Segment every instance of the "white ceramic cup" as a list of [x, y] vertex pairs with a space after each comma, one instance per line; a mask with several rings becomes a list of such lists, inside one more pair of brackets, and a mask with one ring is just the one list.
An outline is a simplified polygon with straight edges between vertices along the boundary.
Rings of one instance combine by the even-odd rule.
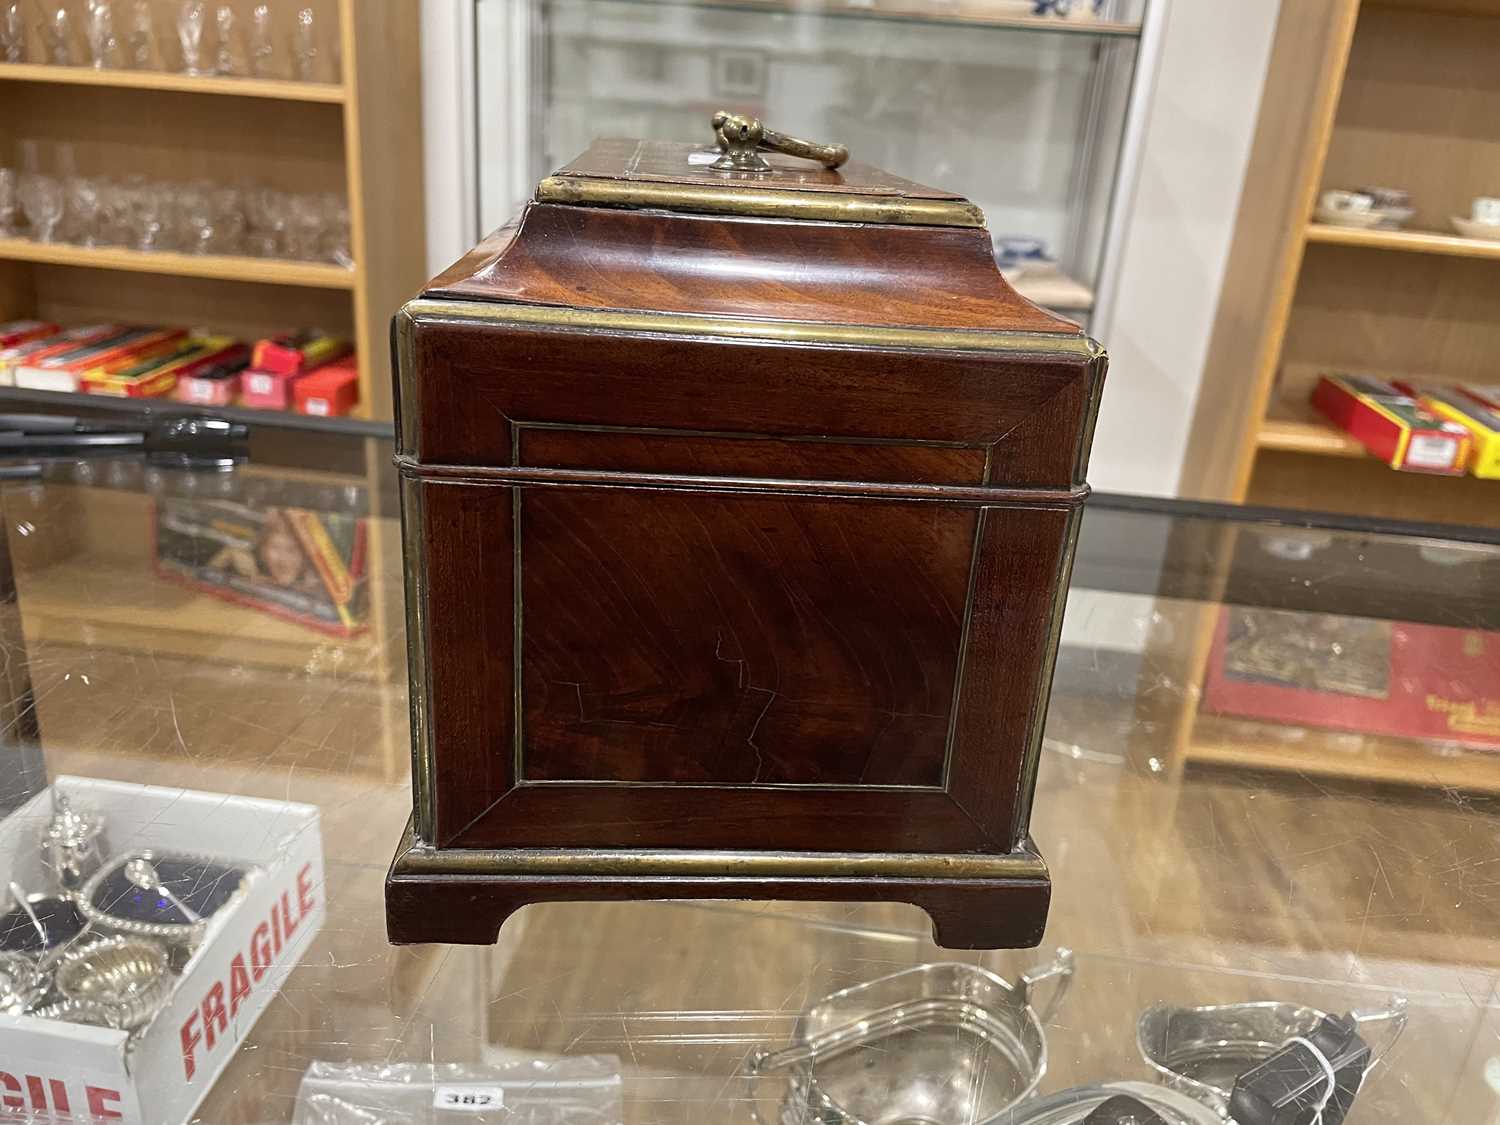
[[1322, 193], [1320, 204], [1326, 210], [1335, 212], [1368, 213], [1373, 209], [1375, 200], [1367, 193], [1335, 189], [1331, 189]]
[[1471, 216], [1474, 221], [1489, 225], [1500, 225], [1500, 198], [1494, 197], [1477, 197], [1472, 201]]

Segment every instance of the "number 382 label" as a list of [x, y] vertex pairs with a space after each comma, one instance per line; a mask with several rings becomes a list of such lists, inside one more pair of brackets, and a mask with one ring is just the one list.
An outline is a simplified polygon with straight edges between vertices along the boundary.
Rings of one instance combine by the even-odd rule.
[[439, 1085], [434, 1088], [433, 1108], [464, 1112], [479, 1112], [501, 1108], [503, 1104], [503, 1088], [495, 1086], [469, 1085]]

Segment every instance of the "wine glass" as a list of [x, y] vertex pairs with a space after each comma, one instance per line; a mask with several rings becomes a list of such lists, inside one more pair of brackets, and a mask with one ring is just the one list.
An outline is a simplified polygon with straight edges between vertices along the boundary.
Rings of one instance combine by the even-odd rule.
[[211, 250], [215, 235], [212, 184], [199, 180], [180, 186], [176, 194], [177, 213], [179, 218], [182, 246], [189, 252], [196, 254], [206, 254]]
[[250, 231], [247, 240], [247, 251], [254, 256], [272, 258], [280, 256], [283, 252], [283, 244], [288, 222], [288, 201], [285, 193], [264, 185], [251, 185], [244, 192]]
[[297, 193], [289, 197], [289, 217], [285, 240], [286, 251], [289, 257], [301, 260], [315, 261], [320, 259], [325, 227], [325, 215], [320, 196], [308, 193]]
[[30, 226], [32, 236], [37, 242], [50, 243], [55, 241], [58, 226], [64, 215], [65, 201], [61, 183], [55, 177], [36, 171], [28, 171], [21, 174], [18, 185], [18, 200]]
[[99, 207], [96, 228], [96, 240], [99, 245], [121, 245], [131, 242], [131, 230], [133, 201], [130, 188], [126, 183], [100, 178], [99, 183]]
[[151, 0], [133, 0], [127, 36], [127, 51], [129, 64], [133, 69], [146, 70], [155, 69], [155, 31]]
[[347, 202], [341, 195], [329, 192], [322, 197], [325, 226], [323, 241], [324, 256], [330, 261], [346, 268], [353, 268], [354, 262], [351, 241], [350, 213]]
[[0, 60], [9, 63], [23, 63], [27, 61], [26, 21], [21, 0], [11, 0], [0, 6]]
[[172, 192], [169, 185], [149, 182], [144, 176], [135, 175], [126, 180], [125, 189], [129, 194], [131, 221], [131, 234], [135, 248], [144, 251], [168, 250], [170, 242], [169, 220], [173, 204]]
[[241, 30], [235, 10], [231, 4], [221, 4], [216, 11], [217, 39], [216, 66], [217, 73], [229, 76], [242, 76], [248, 73], [249, 66]]
[[210, 197], [210, 208], [212, 219], [212, 232], [211, 247], [214, 252], [222, 254], [237, 254], [241, 252], [247, 224], [243, 194], [236, 187], [220, 187], [213, 190]]
[[71, 16], [67, 6], [59, 3], [43, 26], [43, 30], [49, 61], [55, 65], [75, 65]]
[[314, 12], [310, 6], [298, 10], [293, 41], [293, 50], [296, 78], [302, 81], [316, 81], [319, 61], [319, 50]]
[[84, 246], [99, 246], [99, 228], [101, 205], [101, 181], [93, 178], [75, 176], [66, 182], [66, 206], [74, 238]]
[[257, 77], [266, 78], [275, 77], [276, 65], [271, 12], [268, 3], [260, 3], [253, 8], [251, 13], [250, 56], [252, 72]]
[[183, 72], [191, 76], [205, 76], [212, 73], [204, 64], [203, 54], [206, 23], [205, 4], [200, 0], [183, 0], [177, 18], [177, 30], [183, 58]]
[[112, 0], [89, 0], [86, 12], [86, 33], [90, 50], [90, 61], [94, 70], [118, 66], [119, 42], [114, 32]]

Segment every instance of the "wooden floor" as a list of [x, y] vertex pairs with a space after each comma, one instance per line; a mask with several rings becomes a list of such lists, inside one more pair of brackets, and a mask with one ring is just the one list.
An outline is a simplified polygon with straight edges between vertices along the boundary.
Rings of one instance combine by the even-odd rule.
[[[929, 960], [977, 961], [1009, 976], [1046, 957], [1044, 951], [951, 955], [932, 946], [925, 918], [912, 907], [670, 903], [536, 906], [512, 920], [496, 948], [390, 948], [383, 937], [382, 875], [410, 808], [405, 761], [405, 687], [352, 672], [319, 637], [300, 668], [227, 644], [212, 657], [176, 656], [78, 632], [31, 637], [26, 645], [48, 770], [314, 802], [321, 807], [329, 869], [329, 923], [203, 1105], [198, 1120], [224, 1125], [287, 1121], [308, 1062], [483, 1062], [517, 1051], [618, 1056], [630, 1122], [750, 1122], [751, 1088], [740, 1072], [750, 1051], [788, 1042], [798, 1011], [827, 993]], [[1048, 1028], [1052, 1061], [1043, 1092], [1086, 1081], [1149, 1077], [1134, 1048], [1135, 1019], [1146, 1006], [1281, 998], [1337, 1011], [1382, 1007], [1396, 991], [1411, 998], [1411, 1028], [1371, 1078], [1350, 1122], [1495, 1121], [1500, 1105], [1482, 1074], [1500, 1047], [1500, 805], [1453, 790], [1388, 789], [1234, 770], [1155, 771], [1144, 765], [1163, 732], [1141, 724], [1136, 692], [1176, 690], [1146, 678], [1128, 691], [1108, 690], [1076, 670], [1055, 687], [1033, 825], [1056, 891], [1046, 944], [1078, 951], [1076, 984]], [[49, 563], [38, 556], [18, 576], [23, 615], [28, 585]], [[772, 1113], [781, 1088], [769, 1080], [759, 1092], [761, 1113]], [[61, 614], [56, 583], [47, 587], [49, 621]]]

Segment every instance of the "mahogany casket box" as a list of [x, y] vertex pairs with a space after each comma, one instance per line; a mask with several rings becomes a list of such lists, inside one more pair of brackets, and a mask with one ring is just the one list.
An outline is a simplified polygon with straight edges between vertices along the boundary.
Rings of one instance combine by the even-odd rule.
[[605, 140], [541, 184], [517, 221], [488, 238], [404, 307], [393, 324], [414, 763], [414, 815], [386, 880], [388, 931], [393, 942], [491, 943], [510, 912], [538, 901], [685, 898], [899, 901], [925, 909], [942, 946], [985, 949], [1036, 944], [1045, 924], [1051, 882], [1028, 833], [1031, 798], [1105, 357], [1078, 327], [1018, 297], [998, 272], [982, 214], [970, 201], [849, 162], [839, 152], [783, 138], [754, 124], [750, 145], [702, 145]]

